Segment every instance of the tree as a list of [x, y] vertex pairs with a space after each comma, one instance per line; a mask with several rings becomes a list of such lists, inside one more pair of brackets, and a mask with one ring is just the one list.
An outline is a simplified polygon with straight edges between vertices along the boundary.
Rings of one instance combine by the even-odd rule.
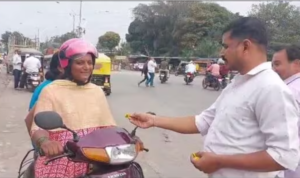
[[54, 36], [49, 39], [48, 39], [44, 42], [40, 43], [40, 50], [45, 52], [50, 50], [48, 49], [50, 49], [53, 51], [54, 49], [58, 49], [61, 45], [61, 44], [70, 39], [74, 38], [78, 38], [77, 34], [74, 32], [68, 32], [59, 36]]
[[98, 45], [96, 46], [109, 49], [109, 50], [112, 54], [113, 49], [120, 43], [120, 35], [117, 33], [110, 31], [108, 32], [107, 32], [103, 35], [98, 38]]
[[60, 44], [60, 45], [66, 41], [73, 38], [78, 38], [78, 35], [74, 32], [68, 32], [59, 36], [55, 36], [51, 38], [51, 40], [52, 42]]
[[131, 53], [131, 48], [129, 44], [129, 43], [124, 42], [122, 43], [121, 43], [120, 47], [117, 51], [117, 55], [126, 56], [130, 55]]
[[19, 45], [26, 45], [24, 44], [31, 45], [33, 43], [31, 39], [27, 37], [26, 37], [21, 33], [17, 31], [12, 32], [8, 31], [7, 31], [1, 35], [1, 40], [4, 45], [5, 51], [9, 51], [8, 50], [9, 41], [10, 39], [14, 41], [14, 44]]
[[284, 46], [291, 43], [299, 43], [300, 39], [300, 33], [298, 29], [300, 28], [300, 9], [286, 1], [275, 1], [267, 3], [261, 3], [257, 5], [253, 5], [251, 11], [248, 15], [260, 18], [261, 20], [265, 22], [269, 33], [269, 47], [268, 51], [270, 56], [277, 49], [281, 46]]
[[[177, 55], [186, 56], [195, 55], [198, 48], [197, 46], [204, 46], [203, 40], [210, 41], [213, 45], [208, 46], [209, 49], [218, 49], [218, 47], [211, 47], [220, 42], [222, 31], [225, 25], [235, 18], [239, 16], [239, 14], [233, 14], [225, 8], [215, 3], [195, 2], [191, 1], [183, 2], [159, 1], [149, 5], [141, 4], [133, 9], [134, 20], [130, 25], [128, 29], [128, 34], [126, 34], [126, 40], [130, 45], [133, 52], [154, 55], [165, 55], [179, 56]], [[217, 51], [204, 53], [203, 56], [210, 56]]]

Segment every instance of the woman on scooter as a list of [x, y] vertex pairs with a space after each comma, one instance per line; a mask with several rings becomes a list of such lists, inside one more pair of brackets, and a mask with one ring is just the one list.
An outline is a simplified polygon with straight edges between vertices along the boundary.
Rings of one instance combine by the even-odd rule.
[[[81, 39], [77, 39], [68, 44], [63, 44], [60, 48], [59, 55], [61, 67], [64, 69], [64, 80], [56, 80], [46, 87], [43, 90], [35, 107], [34, 115], [43, 111], [56, 111], [62, 118], [65, 125], [77, 132], [81, 136], [85, 135], [97, 129], [104, 127], [117, 125], [112, 115], [107, 101], [105, 95], [100, 87], [90, 83], [91, 76], [98, 53], [95, 47], [89, 43]], [[63, 152], [63, 146], [66, 141], [72, 139], [72, 134], [62, 129], [58, 129], [51, 131], [47, 131], [39, 128], [33, 123], [31, 130], [31, 137], [36, 146], [43, 151], [46, 157], [38, 157], [35, 166], [35, 178], [43, 178], [47, 177], [56, 178], [71, 178], [83, 175], [88, 171], [88, 164], [84, 163], [75, 163], [70, 161], [66, 158], [62, 158], [54, 161], [50, 164], [46, 166], [44, 162], [47, 158], [62, 154]]]

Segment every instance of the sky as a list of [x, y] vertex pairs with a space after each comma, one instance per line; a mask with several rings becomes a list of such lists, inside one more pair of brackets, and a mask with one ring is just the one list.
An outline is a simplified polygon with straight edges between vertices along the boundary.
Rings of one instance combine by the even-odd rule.
[[[0, 1], [0, 35], [6, 31], [18, 31], [31, 38], [35, 38], [35, 36], [39, 36], [42, 41], [56, 35], [60, 35], [73, 30], [73, 16], [70, 14], [74, 14], [76, 27], [79, 23], [80, 1], [41, 1], [43, 2], [35, 1]], [[86, 30], [85, 38], [95, 44], [97, 43], [98, 37], [109, 31], [113, 31], [120, 34], [121, 40], [126, 41], [125, 36], [128, 30], [128, 26], [133, 21], [132, 9], [141, 3], [148, 4], [152, 1], [82, 1], [82, 25]], [[258, 1], [214, 1], [234, 13], [238, 12], [242, 15], [247, 15], [253, 4], [258, 4]], [[291, 2], [295, 5], [300, 6], [300, 2]]]

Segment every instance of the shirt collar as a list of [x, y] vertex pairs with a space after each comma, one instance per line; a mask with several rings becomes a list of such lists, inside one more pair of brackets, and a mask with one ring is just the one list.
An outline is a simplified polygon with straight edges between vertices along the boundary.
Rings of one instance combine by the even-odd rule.
[[265, 62], [257, 66], [248, 72], [246, 75], [253, 75], [253, 76], [263, 71], [268, 69], [272, 69], [272, 66], [270, 62]]
[[297, 73], [284, 80], [285, 83], [287, 84], [291, 82], [297, 78], [299, 78], [300, 77], [300, 73]]

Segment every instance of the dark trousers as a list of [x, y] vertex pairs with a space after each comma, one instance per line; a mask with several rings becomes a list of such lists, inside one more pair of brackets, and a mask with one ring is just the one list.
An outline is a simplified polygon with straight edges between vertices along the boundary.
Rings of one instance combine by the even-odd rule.
[[150, 77], [148, 81], [147, 79], [146, 85], [149, 85], [150, 83], [150, 87], [151, 86], [155, 85], [152, 83], [154, 83], [154, 79], [155, 73], [149, 73]]
[[14, 88], [18, 88], [19, 86], [20, 79], [21, 77], [21, 72], [22, 74], [21, 70], [15, 69], [13, 70], [14, 80]]
[[148, 75], [146, 74], [144, 74], [144, 76], [143, 80], [142, 80], [138, 83], [139, 85], [144, 82], [147, 81], [148, 81]]
[[24, 88], [24, 86], [25, 86], [28, 74], [29, 73], [23, 72], [23, 75], [21, 76], [20, 87], [20, 88]]

